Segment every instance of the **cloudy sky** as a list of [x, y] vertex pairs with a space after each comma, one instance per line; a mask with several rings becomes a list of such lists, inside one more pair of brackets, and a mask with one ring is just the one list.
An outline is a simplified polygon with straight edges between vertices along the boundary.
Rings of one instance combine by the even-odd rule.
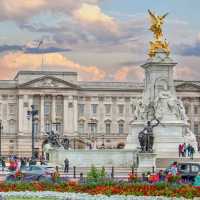
[[171, 51], [171, 55], [178, 64], [176, 68], [175, 75], [177, 79], [200, 80], [200, 25], [199, 21], [200, 17], [200, 0], [168, 0], [164, 1], [158, 0], [55, 0], [0, 0], [0, 79], [12, 79], [17, 70], [60, 70], [75, 71], [79, 72], [79, 80], [103, 81], [107, 80], [114, 81], [139, 81], [143, 80], [143, 72], [139, 66], [144, 63], [147, 58], [148, 45], [152, 37], [152, 33], [148, 30], [149, 26], [149, 21], [147, 10], [151, 9], [159, 14], [170, 13], [166, 21], [164, 29], [165, 35], [170, 44]]

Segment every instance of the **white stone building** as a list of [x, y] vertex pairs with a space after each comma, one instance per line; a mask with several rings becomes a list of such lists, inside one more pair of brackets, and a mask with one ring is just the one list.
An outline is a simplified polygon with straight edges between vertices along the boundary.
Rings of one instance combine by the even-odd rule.
[[[9, 155], [14, 154], [20, 156], [31, 156], [31, 134], [32, 126], [31, 121], [27, 116], [27, 111], [31, 109], [32, 104], [39, 111], [34, 124], [35, 134], [35, 149], [41, 156], [42, 150], [42, 146], [46, 139], [45, 133], [51, 130], [57, 131], [62, 136], [70, 139], [71, 148], [85, 148], [85, 143], [96, 140], [98, 148], [104, 143], [107, 148], [116, 148], [124, 144], [129, 130], [129, 124], [134, 118], [135, 104], [142, 94], [143, 88], [143, 83], [123, 82], [92, 82], [78, 81], [77, 77], [77, 73], [73, 72], [43, 71], [19, 71], [13, 80], [4, 80], [0, 81], [0, 119], [3, 127], [1, 137], [1, 147], [3, 155]], [[191, 128], [198, 138], [200, 134], [200, 81], [175, 81], [177, 95], [183, 100], [187, 114], [190, 120]]]

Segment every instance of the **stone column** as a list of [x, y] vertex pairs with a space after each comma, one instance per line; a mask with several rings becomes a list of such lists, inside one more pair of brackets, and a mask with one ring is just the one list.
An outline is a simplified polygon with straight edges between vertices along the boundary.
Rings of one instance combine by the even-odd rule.
[[63, 120], [64, 118], [63, 123], [64, 127], [63, 134], [66, 135], [67, 135], [68, 131], [68, 96], [64, 96], [63, 100], [64, 98], [63, 107], [64, 107], [63, 110], [64, 111], [63, 114]]
[[[33, 95], [29, 95], [28, 100], [28, 108], [26, 112], [29, 110], [30, 112], [32, 110], [31, 105], [33, 105]], [[31, 133], [32, 131], [32, 125], [31, 116], [30, 119], [27, 119], [28, 123], [27, 121], [28, 125], [28, 133]], [[27, 116], [25, 112], [26, 118]]]
[[23, 103], [24, 105], [24, 98], [23, 100], [24, 96], [23, 95], [19, 95], [18, 98], [18, 130], [19, 134], [22, 134], [23, 132], [23, 126], [24, 112], [24, 108], [23, 110], [24, 106]]
[[78, 130], [78, 123], [77, 125], [78, 121], [78, 97], [76, 96], [73, 97], [73, 101], [74, 113], [73, 111], [74, 118], [73, 116], [74, 124], [74, 131], [73, 129], [75, 135]]
[[40, 98], [40, 132], [43, 134], [45, 132], [44, 117], [44, 95], [41, 95]]
[[52, 118], [52, 123], [55, 123], [56, 121], [56, 97], [54, 94], [52, 97], [52, 115], [51, 120]]

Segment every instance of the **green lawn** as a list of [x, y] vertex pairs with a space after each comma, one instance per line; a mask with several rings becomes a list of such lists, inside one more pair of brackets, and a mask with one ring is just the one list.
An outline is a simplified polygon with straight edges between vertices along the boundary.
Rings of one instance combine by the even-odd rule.
[[51, 198], [53, 197], [49, 198], [42, 198], [34, 197], [30, 198], [26, 197], [25, 198], [21, 197], [7, 197], [6, 200], [57, 200], [57, 198]]

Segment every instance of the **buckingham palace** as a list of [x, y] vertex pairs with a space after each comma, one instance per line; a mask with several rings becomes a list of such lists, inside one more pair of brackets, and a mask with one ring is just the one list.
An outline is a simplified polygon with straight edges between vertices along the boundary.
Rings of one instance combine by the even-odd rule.
[[[38, 155], [42, 155], [42, 148], [46, 140], [46, 133], [52, 130], [56, 132], [63, 138], [68, 138], [70, 144], [70, 148], [84, 148], [91, 141], [96, 141], [97, 149], [103, 145], [107, 148], [123, 148], [130, 127], [130, 123], [134, 120], [134, 115], [136, 102], [141, 98], [143, 90], [143, 83], [131, 82], [105, 82], [79, 81], [77, 72], [55, 71], [19, 71], [16, 75], [13, 80], [0, 80], [0, 113], [1, 131], [0, 138], [2, 155], [31, 156], [32, 132], [32, 121], [27, 113], [31, 110], [32, 104], [38, 112], [34, 120], [34, 129], [35, 151]], [[192, 131], [197, 135], [197, 140], [200, 133], [200, 81], [192, 81], [176, 80], [175, 83], [177, 95], [183, 101]]]

